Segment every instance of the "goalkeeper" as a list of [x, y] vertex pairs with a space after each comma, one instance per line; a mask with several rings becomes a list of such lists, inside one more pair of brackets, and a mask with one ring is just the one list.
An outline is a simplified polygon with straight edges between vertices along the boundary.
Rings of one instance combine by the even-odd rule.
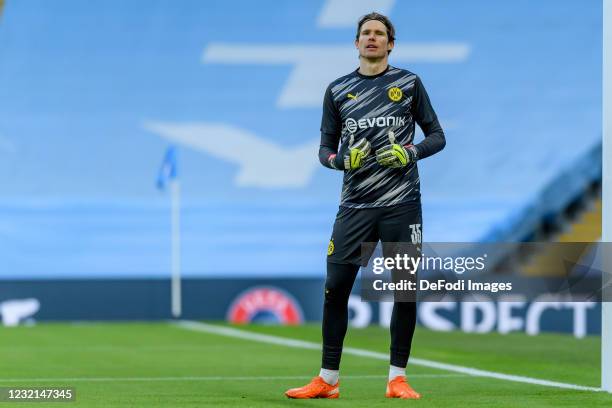
[[[388, 57], [394, 46], [395, 30], [388, 18], [376, 12], [362, 17], [358, 22], [355, 43], [359, 56], [360, 64], [358, 69], [332, 82], [328, 87], [324, 96], [319, 159], [324, 166], [344, 172], [341, 199], [327, 253], [327, 271], [322, 328], [323, 340], [322, 367], [318, 376], [305, 386], [288, 390], [285, 394], [291, 398], [337, 398], [339, 394], [339, 369], [343, 343], [348, 323], [348, 299], [360, 265], [364, 263], [361, 254], [361, 242], [403, 242], [420, 246], [422, 233], [420, 192], [417, 162], [442, 150], [445, 145], [445, 137], [420, 78], [411, 72], [388, 65]], [[390, 365], [386, 396], [392, 398], [416, 399], [421, 397], [406, 381], [406, 368], [417, 318], [415, 302], [394, 302], [391, 320]], [[415, 123], [419, 125], [425, 136], [423, 141], [414, 145]]]

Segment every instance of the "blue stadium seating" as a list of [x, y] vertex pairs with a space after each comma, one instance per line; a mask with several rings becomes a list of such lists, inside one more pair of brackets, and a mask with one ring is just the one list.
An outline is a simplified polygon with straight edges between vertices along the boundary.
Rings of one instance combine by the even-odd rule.
[[[352, 44], [356, 11], [334, 14], [332, 1], [156, 1], [51, 1], [7, 2], [0, 27], [0, 278], [111, 277], [159, 277], [169, 275], [169, 194], [155, 189], [155, 178], [166, 146], [179, 140], [179, 166], [182, 189], [183, 263], [185, 276], [322, 276], [326, 249], [338, 202], [342, 174], [320, 167], [316, 156], [323, 90], [327, 80], [358, 66]], [[386, 2], [397, 29], [397, 50], [391, 54], [391, 63], [420, 74], [447, 134], [446, 150], [420, 163], [424, 209], [424, 240], [447, 242], [505, 241], [521, 239], [547, 215], [561, 209], [600, 175], [601, 111], [601, 4], [570, 0], [496, 2], [478, 0], [466, 2]], [[274, 159], [284, 152], [306, 157], [303, 167], [278, 166]], [[254, 153], [271, 154], [272, 160], [247, 159]]]

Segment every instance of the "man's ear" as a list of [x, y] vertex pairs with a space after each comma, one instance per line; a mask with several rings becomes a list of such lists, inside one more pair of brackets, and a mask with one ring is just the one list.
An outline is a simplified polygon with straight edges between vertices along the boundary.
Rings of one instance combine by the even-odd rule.
[[394, 47], [394, 41], [390, 42], [388, 44], [388, 51], [391, 51]]
[[355, 44], [355, 48], [358, 49], [358, 40], [356, 39], [354, 43]]

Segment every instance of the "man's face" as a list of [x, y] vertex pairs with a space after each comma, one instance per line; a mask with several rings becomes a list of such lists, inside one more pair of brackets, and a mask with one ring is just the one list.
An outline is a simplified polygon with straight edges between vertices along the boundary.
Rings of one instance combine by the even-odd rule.
[[359, 37], [355, 42], [356, 47], [359, 51], [359, 56], [368, 59], [378, 59], [386, 57], [388, 53], [393, 47], [394, 43], [388, 41], [386, 26], [381, 22], [377, 20], [367, 20], [361, 27]]

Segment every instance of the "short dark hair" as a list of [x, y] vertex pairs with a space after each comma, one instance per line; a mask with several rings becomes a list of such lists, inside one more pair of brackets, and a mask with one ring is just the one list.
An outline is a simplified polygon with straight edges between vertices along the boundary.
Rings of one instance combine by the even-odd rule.
[[387, 36], [389, 42], [394, 42], [395, 38], [395, 29], [389, 18], [379, 13], [375, 12], [370, 13], [365, 15], [360, 18], [357, 25], [356, 40], [358, 40], [360, 33], [362, 25], [366, 22], [370, 20], [375, 20], [379, 21], [384, 24], [387, 30]]

